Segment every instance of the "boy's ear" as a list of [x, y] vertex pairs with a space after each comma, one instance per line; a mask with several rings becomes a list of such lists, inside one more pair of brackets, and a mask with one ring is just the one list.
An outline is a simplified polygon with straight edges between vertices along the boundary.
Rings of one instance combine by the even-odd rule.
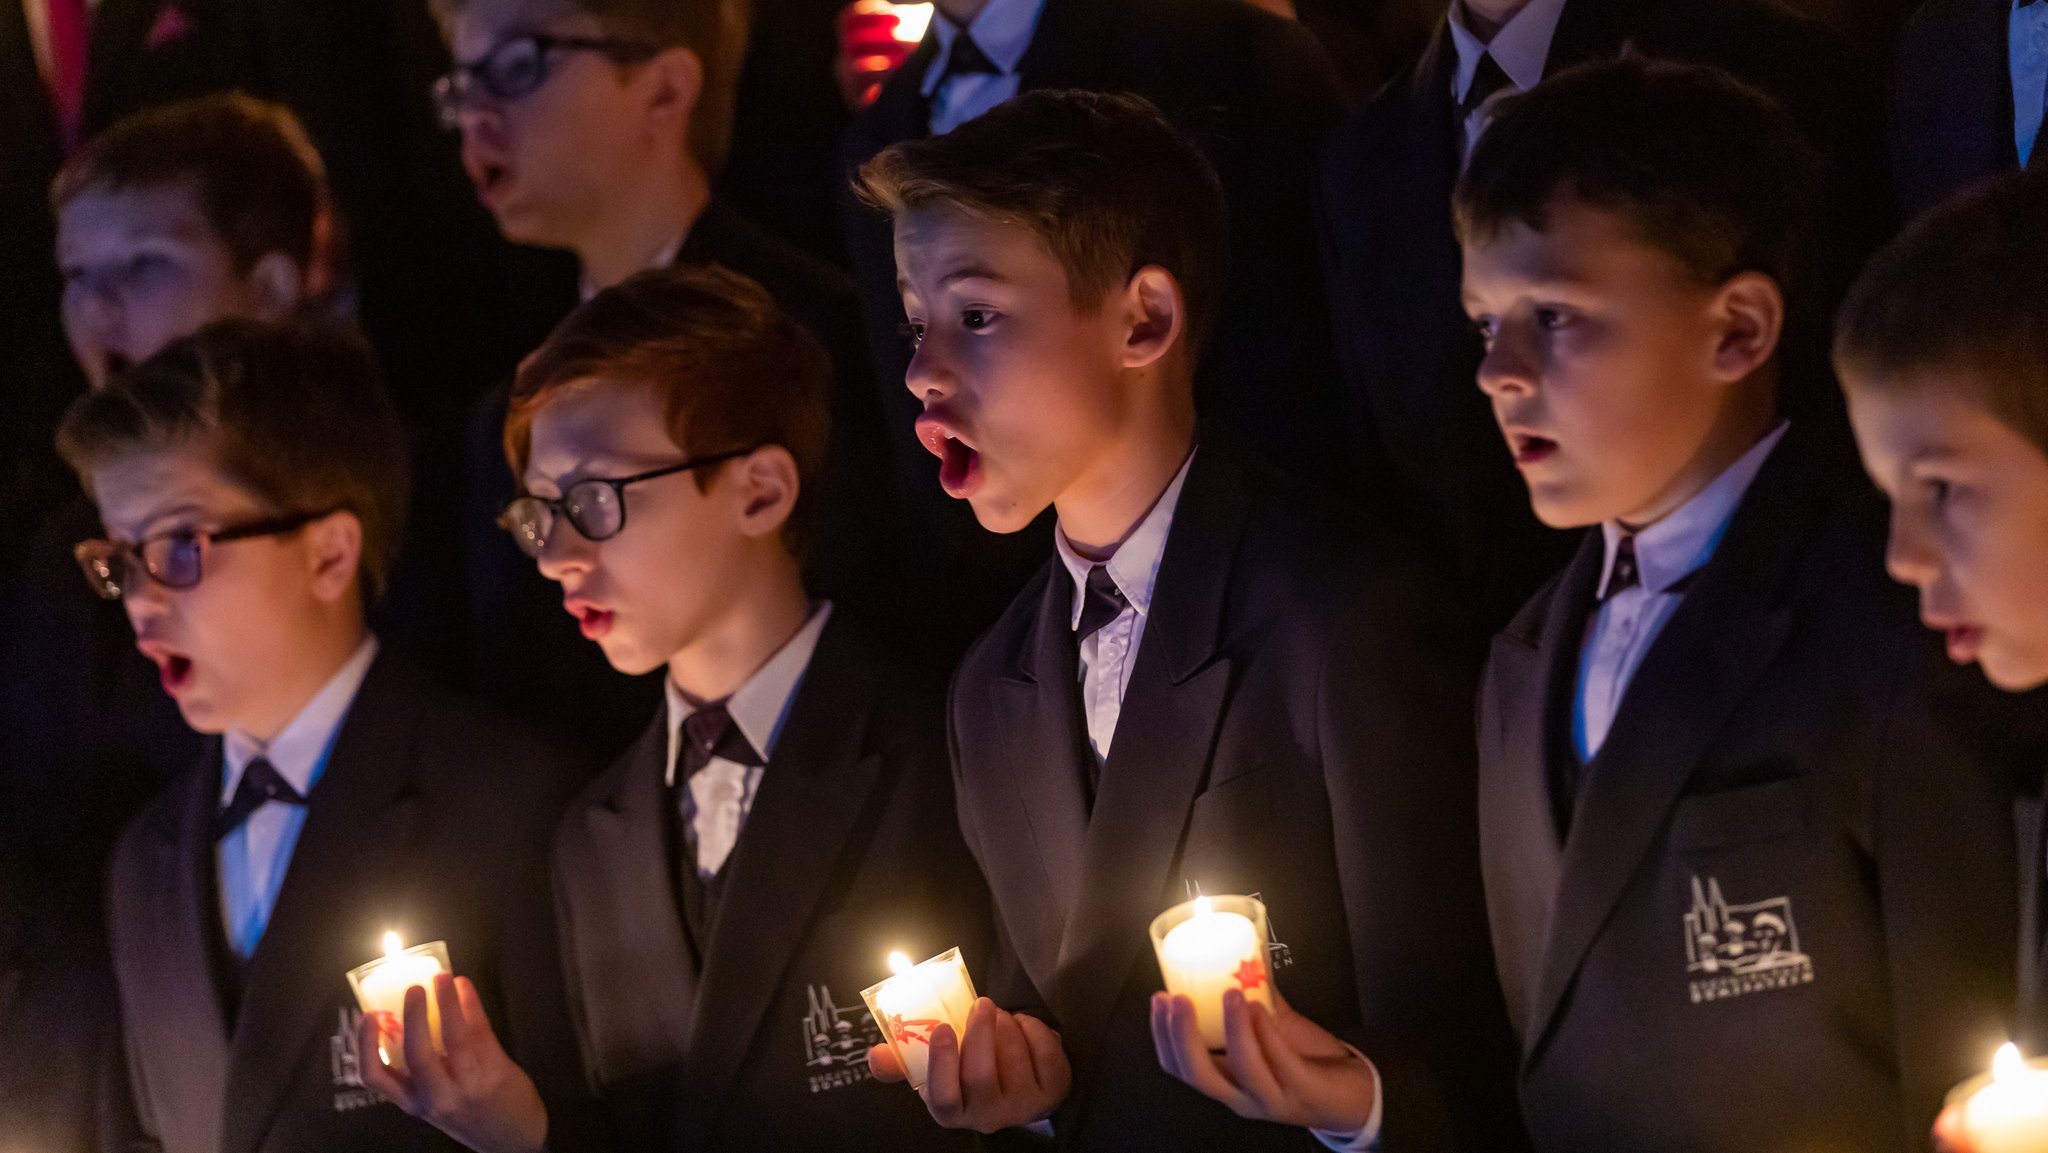
[[1146, 265], [1135, 272], [1123, 291], [1121, 302], [1127, 317], [1128, 331], [1123, 352], [1123, 367], [1133, 369], [1148, 367], [1161, 359], [1182, 338], [1185, 328], [1185, 302], [1177, 278], [1159, 265]]
[[1776, 352], [1785, 321], [1785, 302], [1782, 289], [1774, 278], [1759, 272], [1741, 272], [1720, 287], [1711, 305], [1716, 323], [1716, 343], [1713, 355], [1715, 375], [1725, 383], [1740, 382], [1764, 366]]
[[271, 251], [260, 257], [244, 277], [244, 291], [249, 317], [268, 322], [277, 322], [289, 318], [301, 303], [304, 286], [303, 271], [296, 261], [282, 251]]
[[742, 503], [740, 528], [743, 534], [754, 538], [779, 533], [793, 513], [800, 491], [799, 469], [791, 453], [784, 446], [769, 444], [727, 464], [720, 482], [738, 484]]
[[682, 46], [663, 49], [643, 66], [650, 82], [648, 110], [651, 120], [662, 134], [677, 133], [676, 138], [687, 143], [690, 126], [703, 89], [704, 71], [701, 59], [694, 51]]
[[305, 547], [311, 567], [314, 594], [321, 601], [332, 603], [354, 596], [362, 558], [363, 534], [362, 524], [353, 512], [341, 510], [311, 522], [303, 529]]

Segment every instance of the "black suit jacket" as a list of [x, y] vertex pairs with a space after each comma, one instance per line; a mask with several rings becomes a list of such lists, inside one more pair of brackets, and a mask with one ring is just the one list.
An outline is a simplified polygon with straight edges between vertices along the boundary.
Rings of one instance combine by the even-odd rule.
[[[1347, 428], [1362, 498], [1409, 526], [1420, 539], [1444, 543], [1460, 573], [1477, 625], [1491, 633], [1570, 555], [1571, 538], [1538, 523], [1476, 379], [1483, 347], [1461, 304], [1462, 261], [1449, 209], [1459, 166], [1459, 122], [1450, 89], [1457, 53], [1443, 21], [1425, 51], [1332, 138], [1323, 158], [1319, 209], [1329, 294], [1342, 369]], [[1834, 163], [1833, 223], [1842, 237], [1824, 280], [1843, 283], [1883, 231], [1882, 169], [1873, 86], [1826, 30], [1765, 0], [1568, 0], [1554, 33], [1544, 73], [1620, 54], [1625, 45], [1642, 54], [1721, 66], [1783, 100]], [[1787, 410], [1845, 430], [1832, 387], [1801, 391]], [[1823, 317], [1832, 291], [1821, 291], [1813, 315]], [[1809, 341], [1818, 357], [1825, 343]]]
[[957, 945], [976, 969], [989, 960], [987, 894], [959, 840], [939, 735], [938, 685], [913, 673], [849, 618], [834, 612], [799, 686], [739, 841], [719, 876], [720, 895], [706, 938], [693, 947], [677, 903], [674, 795], [664, 782], [668, 737], [662, 708], [640, 741], [568, 807], [552, 853], [560, 966], [572, 1029], [529, 1022], [514, 1042], [541, 1075], [551, 1108], [550, 1148], [752, 1150], [816, 1147], [861, 1150], [958, 1149], [966, 1137], [934, 1126], [916, 1093], [868, 1078], [864, 1054], [880, 1037], [859, 994], [886, 974], [885, 955], [896, 948], [919, 959]]
[[[1908, 20], [1898, 43], [1892, 90], [1892, 153], [1895, 186], [1903, 216], [1916, 216], [1958, 190], [2018, 166], [2008, 45], [2011, 4], [2000, 0], [1928, 0]], [[2037, 145], [2030, 157], [2030, 169], [2048, 169], [2048, 149]]]
[[[1235, 428], [1268, 456], [1311, 478], [1335, 484], [1347, 469], [1338, 430], [1335, 376], [1310, 213], [1315, 150], [1347, 109], [1341, 86], [1318, 42], [1304, 28], [1236, 0], [1047, 0], [1030, 48], [1018, 66], [1020, 91], [1067, 88], [1143, 94], [1199, 145], [1222, 179], [1231, 218], [1230, 276], [1197, 377], [1197, 403], [1203, 413]], [[936, 483], [936, 462], [912, 434], [919, 405], [903, 386], [909, 358], [889, 221], [844, 198], [847, 251], [860, 290], [911, 551], [920, 567], [965, 594], [923, 618], [948, 659], [993, 619], [1046, 554], [1050, 520], [1006, 539], [980, 531], [963, 502], [950, 501]], [[891, 143], [928, 135], [929, 104], [918, 89], [938, 46], [932, 31], [846, 133], [843, 154], [848, 175]]]
[[[575, 737], [606, 762], [632, 741], [659, 700], [659, 677], [622, 678], [561, 608], [561, 593], [496, 525], [496, 516], [518, 487], [505, 462], [503, 432], [511, 385], [507, 378], [469, 415], [460, 446], [466, 475], [460, 516], [465, 586], [446, 595], [467, 598], [466, 650], [473, 684], [488, 700]], [[893, 511], [881, 430], [854, 294], [846, 274], [767, 234], [716, 198], [697, 219], [676, 258], [677, 265], [721, 265], [758, 281], [783, 308], [816, 337], [832, 358], [832, 430], [825, 467], [803, 501], [806, 587], [872, 619], [889, 622], [899, 611]], [[411, 593], [421, 616], [440, 610], [444, 597]], [[421, 573], [424, 586], [445, 574]]]
[[397, 928], [410, 940], [446, 939], [456, 971], [474, 978], [494, 1012], [498, 1009], [502, 909], [511, 906], [511, 886], [529, 879], [560, 804], [561, 770], [522, 734], [446, 694], [388, 656], [378, 657], [344, 719], [310, 805], [266, 932], [237, 985], [220, 922], [214, 853], [221, 762], [218, 747], [139, 817], [120, 842], [109, 875], [110, 934], [121, 1001], [125, 1059], [115, 1068], [103, 1147], [185, 1153], [297, 1153], [454, 1149], [454, 1143], [355, 1084], [354, 1002], [344, 974], [377, 954], [384, 931]]
[[1053, 1121], [1063, 1145], [1083, 1149], [1241, 1150], [1314, 1147], [1306, 1131], [1244, 1121], [1161, 1072], [1150, 1041], [1148, 996], [1162, 986], [1146, 932], [1153, 915], [1193, 891], [1262, 893], [1290, 965], [1276, 959], [1277, 986], [1298, 1011], [1359, 1043], [1380, 1066], [1386, 1087], [1385, 1148], [1513, 1149], [1519, 1142], [1506, 1083], [1510, 1054], [1479, 912], [1469, 750], [1471, 664], [1457, 630], [1443, 626], [1429, 587], [1398, 549], [1373, 539], [1354, 513], [1317, 489], [1279, 473], [1215, 424], [1206, 426], [1174, 516], [1115, 740], [1090, 807], [1071, 618], [1073, 581], [1056, 558], [1044, 567], [993, 628], [970, 649], [954, 681], [950, 721], [962, 827], [994, 894], [1008, 977], [989, 994], [1004, 1006], [1047, 1014], [1075, 1066], [1074, 1090]]
[[[1582, 632], [1605, 553], [1598, 531], [1494, 643], [1480, 705], [1480, 808], [1488, 906], [1502, 982], [1520, 1034], [1522, 1103], [1537, 1148], [1548, 1150], [1921, 1150], [1945, 1090], [1980, 1067], [2009, 1021], [2015, 902], [2011, 791], [1986, 764], [1982, 731], [1944, 732], [1942, 693], [1965, 690], [1943, 671], [1906, 592], [1883, 575], [1883, 515], [1867, 492], [1829, 481], [1796, 428], [1766, 462], [1726, 533], [1636, 672], [1601, 752], [1583, 772], [1568, 836], [1559, 839], [1546, 783], [1567, 747]], [[1777, 948], [1744, 954], [1736, 945], [1761, 943], [1775, 925]]]

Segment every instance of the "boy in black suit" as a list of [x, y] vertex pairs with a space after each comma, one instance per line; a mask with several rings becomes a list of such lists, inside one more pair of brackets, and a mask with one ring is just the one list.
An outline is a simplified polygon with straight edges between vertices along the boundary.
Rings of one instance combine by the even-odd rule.
[[[820, 513], [806, 573], [820, 594], [877, 614], [892, 607], [887, 580], [891, 544], [879, 410], [871, 389], [855, 293], [845, 274], [755, 227], [711, 190], [732, 147], [736, 82], [746, 38], [746, 6], [733, 0], [595, 2], [591, 0], [435, 0], [434, 7], [458, 64], [438, 88], [443, 117], [462, 134], [465, 164], [479, 196], [509, 240], [573, 252], [586, 297], [645, 268], [722, 265], [758, 282], [829, 351], [833, 369], [833, 441], [811, 496]], [[501, 456], [509, 381], [484, 398], [461, 436], [465, 483], [460, 527], [470, 620], [465, 641], [476, 684], [485, 695], [613, 755], [638, 733], [660, 694], [657, 679], [620, 679], [556, 608], [556, 594], [491, 521], [516, 489]]]
[[[1483, 401], [1469, 386], [1482, 351], [1459, 306], [1459, 249], [1449, 212], [1453, 186], [1496, 101], [1573, 65], [1632, 53], [1722, 66], [1785, 101], [1814, 141], [1835, 159], [1835, 227], [1845, 235], [1843, 281], [1886, 226], [1876, 66], [1857, 63], [1834, 33], [1770, 0], [1452, 0], [1424, 51], [1332, 137], [1323, 157], [1319, 206], [1328, 294], [1334, 317], [1349, 445], [1361, 500], [1449, 550], [1475, 623], [1491, 633], [1570, 555], [1573, 541], [1532, 517], [1515, 473], [1500, 453]], [[1798, 406], [1815, 399], [1840, 428], [1839, 400], [1823, 381]]]
[[2048, 172], [2048, 151], [2040, 134], [2048, 88], [2048, 9], [2009, 0], [1928, 0], [1909, 19], [1899, 38], [1892, 76], [1891, 141], [1895, 185], [1902, 214], [1909, 218], [1927, 210], [1955, 192], [2000, 173], [2022, 168]]
[[[1021, 91], [1073, 89], [1142, 94], [1194, 139], [1221, 177], [1230, 210], [1229, 268], [1213, 344], [1196, 377], [1197, 406], [1295, 474], [1333, 485], [1348, 471], [1339, 430], [1335, 372], [1310, 208], [1316, 150], [1348, 109], [1341, 85], [1322, 47], [1305, 27], [1238, 0], [945, 0], [937, 5], [923, 40], [846, 132], [843, 157], [849, 174], [890, 144], [946, 133]], [[887, 222], [849, 201], [844, 228], [879, 384], [890, 458], [917, 572], [939, 574], [958, 591], [914, 622], [949, 660], [990, 623], [1043, 559], [1048, 525], [1005, 539], [978, 532], [967, 515], [935, 490], [929, 461], [908, 430], [917, 410], [899, 389], [909, 357]]]
[[1501, 105], [1456, 195], [1467, 309], [1488, 345], [1478, 377], [1540, 518], [1558, 528], [1591, 526], [1574, 558], [1496, 638], [1480, 697], [1480, 836], [1496, 958], [1520, 1039], [1522, 1107], [1537, 1149], [1909, 1149], [1919, 1147], [1944, 1090], [1983, 1061], [1982, 1037], [2001, 1020], [2014, 909], [2010, 805], [1971, 736], [1937, 736], [1927, 723], [1937, 671], [1906, 601], [1880, 578], [1882, 527], [1867, 491], [1830, 472], [1810, 430], [1778, 416], [1787, 297], [1798, 301], [1821, 169], [1792, 119], [1764, 96], [1714, 69], [1628, 60], [1577, 68]]
[[[1224, 197], [1200, 154], [1139, 97], [1031, 92], [941, 137], [894, 146], [862, 170], [860, 194], [893, 217], [904, 304], [916, 349], [906, 383], [923, 408], [915, 431], [939, 462], [939, 482], [990, 530], [1013, 533], [1053, 507], [1056, 553], [966, 657], [955, 679], [949, 716], [962, 828], [993, 889], [1004, 948], [994, 981], [960, 1037], [943, 1027], [933, 1039], [926, 1105], [941, 1124], [985, 1130], [1047, 1122], [1064, 1148], [1311, 1149], [1310, 1127], [1341, 1148], [1368, 1145], [1380, 1129], [1379, 1084], [1384, 1076], [1389, 1141], [1501, 1149], [1505, 1069], [1492, 1063], [1505, 1032], [1486, 967], [1470, 827], [1469, 683], [1419, 572], [1333, 498], [1268, 466], [1220, 424], [1197, 424], [1192, 383], [1203, 335], [1221, 319]], [[1154, 997], [1160, 977], [1145, 946], [1149, 918], [1195, 890], [1262, 893], [1285, 945], [1279, 1016], [1238, 1003], [1231, 1011], [1246, 1043], [1214, 1058], [1192, 1037], [1187, 1004]], [[1369, 1037], [1378, 1070], [1334, 1035]], [[886, 1050], [876, 1050], [878, 1073], [901, 1075]]]
[[891, 949], [921, 958], [958, 944], [971, 960], [986, 961], [987, 895], [959, 840], [941, 746], [939, 692], [843, 609], [808, 597], [792, 546], [795, 521], [828, 443], [827, 361], [817, 343], [757, 285], [723, 269], [666, 269], [636, 275], [577, 309], [520, 369], [505, 443], [524, 490], [502, 519], [620, 673], [664, 672], [665, 701], [638, 742], [572, 804], [555, 838], [552, 867], [561, 953], [551, 983], [566, 983], [570, 1023], [531, 1025], [548, 992], [514, 998], [511, 1021], [516, 1067], [468, 1003], [443, 990], [443, 1021], [456, 1021], [446, 1057], [408, 1047], [409, 1079], [373, 1069], [372, 1084], [482, 1152], [548, 1149], [954, 1149], [959, 1136], [930, 1128], [911, 1096], [867, 1077], [866, 1045], [878, 1036], [857, 992], [882, 976]]
[[531, 744], [380, 652], [364, 616], [387, 574], [405, 505], [403, 439], [366, 345], [344, 334], [225, 320], [168, 347], [108, 388], [80, 399], [66, 415], [58, 445], [98, 504], [110, 538], [78, 545], [79, 566], [101, 596], [121, 598], [142, 650], [191, 727], [219, 738], [123, 835], [109, 871], [109, 921], [124, 1043], [105, 1110], [107, 1147], [191, 1151], [442, 1149], [447, 1142], [361, 1087], [355, 1003], [342, 974], [375, 954], [385, 931], [447, 939], [454, 962], [495, 994], [501, 930], [497, 916], [552, 821], [555, 767]]
[[[1877, 257], [1844, 304], [1837, 327], [1836, 358], [1864, 461], [1874, 482], [1890, 499], [1892, 514], [1886, 566], [1894, 578], [1919, 590], [1921, 622], [1943, 634], [1951, 661], [1977, 664], [1991, 684], [2015, 694], [2048, 685], [2048, 404], [2048, 177], [2012, 174], [1940, 206]], [[2014, 1034], [2035, 1053], [2048, 1038], [2048, 969], [2043, 966], [2043, 841], [2037, 832], [2024, 859], [2019, 1012]], [[1953, 1153], [1969, 1153], [1968, 1137], [1951, 1114], [1937, 1130]], [[2028, 793], [2039, 787], [2039, 761], [2023, 767]]]

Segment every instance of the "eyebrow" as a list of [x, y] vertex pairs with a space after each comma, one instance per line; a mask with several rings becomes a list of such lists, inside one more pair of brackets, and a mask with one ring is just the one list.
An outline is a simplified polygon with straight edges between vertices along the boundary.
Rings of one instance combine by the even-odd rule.
[[[949, 271], [939, 278], [936, 286], [943, 288], [964, 280], [984, 280], [1000, 284], [1011, 284], [1010, 278], [986, 265], [970, 263]], [[906, 291], [911, 287], [907, 277], [899, 276], [897, 282], [899, 292]]]

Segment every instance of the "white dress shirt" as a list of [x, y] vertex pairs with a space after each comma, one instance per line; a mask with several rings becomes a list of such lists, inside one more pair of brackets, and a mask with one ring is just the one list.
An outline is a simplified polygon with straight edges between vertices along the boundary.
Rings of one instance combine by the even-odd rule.
[[2014, 112], [2014, 138], [2019, 162], [2023, 167], [2028, 163], [2043, 122], [2044, 104], [2048, 104], [2048, 4], [2034, 3], [2023, 7], [2015, 0], [2009, 16], [2008, 39], [2009, 66]]
[[1490, 40], [1482, 40], [1467, 27], [1463, 0], [1452, 0], [1447, 23], [1457, 59], [1450, 92], [1454, 106], [1462, 103], [1471, 87], [1482, 56], [1490, 54], [1511, 82], [1465, 118], [1461, 126], [1461, 158], [1468, 158], [1472, 148], [1490, 120], [1494, 103], [1503, 95], [1530, 89], [1541, 81], [1555, 31], [1566, 0], [1532, 0], [1502, 24]]
[[1125, 599], [1125, 608], [1110, 622], [1079, 643], [1082, 707], [1090, 744], [1099, 764], [1107, 760], [1134, 667], [1172, 519], [1193, 457], [1192, 452], [1157, 501], [1105, 562], [1090, 561], [1075, 551], [1062, 528], [1056, 528], [1055, 543], [1058, 556], [1073, 578], [1076, 588], [1070, 627], [1078, 630], [1084, 604], [1088, 574], [1097, 563], [1103, 564]]
[[[1657, 636], [1683, 600], [1683, 588], [1675, 587], [1711, 560], [1741, 500], [1789, 426], [1783, 422], [1687, 502], [1657, 522], [1633, 532], [1638, 582], [1604, 600], [1590, 621], [1581, 649], [1573, 726], [1574, 746], [1581, 760], [1591, 761], [1603, 746], [1628, 687]], [[1604, 597], [1612, 576], [1618, 544], [1628, 531], [1615, 521], [1602, 524], [1606, 554], [1597, 591]]]
[[[252, 956], [266, 929], [309, 807], [271, 800], [254, 810], [243, 824], [216, 842], [218, 893], [226, 938], [237, 957], [246, 960]], [[267, 744], [235, 728], [224, 734], [221, 808], [231, 803], [247, 765], [259, 755], [268, 760], [279, 775], [303, 797], [310, 798], [325, 768], [337, 733], [378, 651], [377, 639], [370, 636]]]
[[941, 13], [934, 13], [932, 28], [939, 47], [922, 78], [921, 93], [930, 100], [929, 132], [939, 136], [1016, 96], [1019, 90], [1018, 67], [1031, 44], [1045, 0], [990, 0], [965, 31], [1000, 72], [958, 74], [940, 83], [961, 29]]
[[[833, 608], [829, 601], [816, 607], [804, 626], [725, 701], [728, 715], [764, 762], [772, 759], [773, 750], [792, 702]], [[692, 839], [696, 845], [699, 874], [715, 876], [730, 855], [757, 794], [766, 765], [744, 766], [715, 755], [689, 780]], [[664, 678], [667, 706], [668, 755], [665, 781], [674, 786], [683, 722], [695, 709], [673, 678]]]

